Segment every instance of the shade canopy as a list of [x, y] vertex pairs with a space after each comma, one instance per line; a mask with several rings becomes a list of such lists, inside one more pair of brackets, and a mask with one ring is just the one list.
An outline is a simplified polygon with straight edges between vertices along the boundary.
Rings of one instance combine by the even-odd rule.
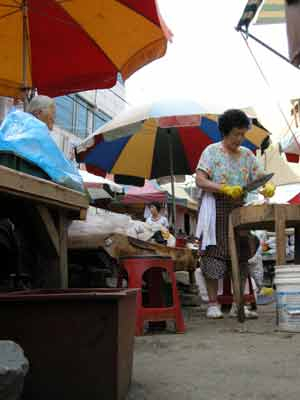
[[79, 172], [83, 180], [84, 184], [87, 189], [93, 189], [102, 188], [104, 184], [109, 186], [111, 191], [118, 193], [122, 193], [124, 191], [122, 186], [117, 184], [113, 181], [109, 179], [107, 179], [103, 177], [97, 176], [88, 172], [84, 170], [79, 170]]
[[136, 204], [143, 203], [148, 204], [154, 202], [163, 203], [167, 201], [168, 195], [166, 191], [161, 189], [158, 185], [153, 182], [146, 181], [144, 187], [129, 187], [123, 199], [122, 198], [122, 203], [127, 204]]
[[[197, 211], [198, 207], [198, 203], [193, 199], [191, 198], [182, 185], [178, 184], [175, 184], [175, 193], [176, 201], [177, 205], [180, 205], [194, 211]], [[169, 194], [171, 197], [172, 193], [172, 190], [171, 185], [172, 184], [168, 183], [160, 186], [162, 190], [166, 190]]]
[[[220, 141], [222, 137], [217, 124], [218, 115], [211, 114], [197, 103], [190, 101], [174, 100], [157, 102], [150, 105], [131, 108], [121, 113], [111, 121], [102, 127], [76, 147], [77, 160], [85, 164], [88, 171], [101, 174], [105, 171], [115, 174], [150, 179], [154, 179], [165, 176], [170, 176], [170, 154], [174, 162], [173, 169], [173, 175], [192, 175], [195, 171], [198, 161], [203, 150], [210, 144]], [[269, 133], [256, 119], [252, 119], [252, 128], [247, 134], [243, 145], [255, 152], [268, 137]]]
[[256, 21], [256, 24], [260, 25], [271, 24], [275, 24], [282, 23], [286, 21], [285, 10], [285, 0], [264, 0], [262, 7], [259, 11]]
[[255, 20], [255, 24], [260, 25], [271, 24], [275, 24], [282, 23], [286, 21], [285, 10], [285, 0], [248, 0], [245, 7], [242, 15], [238, 24], [238, 28], [243, 27], [248, 28], [251, 22]]
[[167, 39], [161, 25], [161, 18], [157, 9], [155, 0], [140, 1], [136, 0], [4, 0], [0, 2], [0, 96], [20, 96], [23, 90], [29, 88], [37, 88], [40, 94], [55, 96], [92, 89], [110, 88], [116, 83], [118, 72], [125, 79], [141, 67], [165, 54], [167, 43]]

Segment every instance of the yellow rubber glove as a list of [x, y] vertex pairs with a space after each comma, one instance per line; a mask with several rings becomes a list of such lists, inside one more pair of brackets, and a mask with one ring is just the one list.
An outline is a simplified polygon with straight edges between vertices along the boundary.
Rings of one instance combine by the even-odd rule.
[[233, 199], [237, 199], [242, 197], [243, 195], [243, 190], [241, 186], [237, 185], [232, 185], [234, 186], [223, 184], [220, 190], [220, 191], [227, 196], [232, 198]]
[[269, 182], [265, 184], [260, 192], [264, 197], [269, 198], [273, 197], [275, 193], [276, 188], [274, 184], [270, 182]]

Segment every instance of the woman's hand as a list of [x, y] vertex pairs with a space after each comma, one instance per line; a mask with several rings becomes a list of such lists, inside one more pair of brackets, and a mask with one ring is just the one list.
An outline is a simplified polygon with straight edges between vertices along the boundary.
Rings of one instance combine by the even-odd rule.
[[262, 189], [259, 193], [263, 195], [266, 198], [270, 198], [274, 196], [276, 188], [274, 184], [270, 182], [269, 182], [265, 184]]
[[220, 191], [220, 192], [233, 199], [238, 199], [242, 197], [243, 195], [243, 190], [241, 186], [237, 185], [232, 185], [234, 186], [224, 184], [224, 185], [221, 186]]

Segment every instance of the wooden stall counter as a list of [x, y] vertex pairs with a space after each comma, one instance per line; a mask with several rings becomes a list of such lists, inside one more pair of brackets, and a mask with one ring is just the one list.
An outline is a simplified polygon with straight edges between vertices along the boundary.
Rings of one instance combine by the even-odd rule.
[[43, 255], [43, 263], [49, 264], [49, 273], [55, 271], [53, 276], [49, 285], [53, 287], [67, 288], [68, 284], [67, 245], [67, 227], [70, 220], [84, 220], [86, 217], [87, 209], [89, 205], [87, 195], [67, 188], [44, 179], [40, 178], [2, 166], [0, 166], [0, 187], [1, 215], [9, 217], [18, 214], [22, 220], [24, 215], [23, 225], [27, 223], [28, 229], [28, 236], [32, 235], [34, 244], [37, 250]]
[[300, 205], [280, 204], [265, 204], [254, 206], [246, 206], [236, 209], [231, 213], [229, 221], [229, 243], [232, 265], [232, 275], [234, 295], [238, 304], [238, 318], [241, 323], [245, 320], [243, 299], [241, 287], [240, 275], [237, 248], [238, 237], [241, 230], [267, 230], [276, 232], [276, 265], [282, 265], [286, 263], [286, 242], [285, 229], [291, 227], [295, 228], [295, 264], [300, 263]]

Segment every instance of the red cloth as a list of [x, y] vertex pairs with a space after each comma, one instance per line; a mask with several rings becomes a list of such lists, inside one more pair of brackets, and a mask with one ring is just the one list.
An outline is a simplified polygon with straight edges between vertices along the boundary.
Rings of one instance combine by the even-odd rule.
[[286, 159], [287, 157], [288, 162], [298, 163], [299, 161], [299, 155], [297, 154], [289, 153], [285, 153], [286, 155]]

